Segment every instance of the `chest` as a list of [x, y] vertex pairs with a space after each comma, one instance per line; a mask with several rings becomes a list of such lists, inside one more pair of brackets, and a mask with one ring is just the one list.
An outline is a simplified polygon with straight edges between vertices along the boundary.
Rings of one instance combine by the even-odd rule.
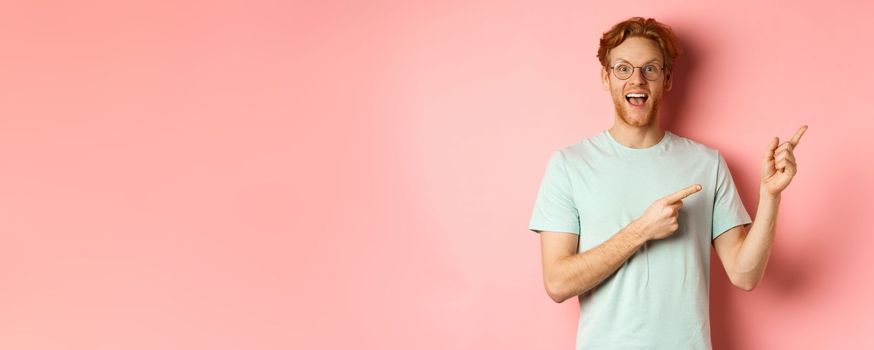
[[631, 222], [642, 215], [649, 206], [657, 200], [693, 184], [702, 184], [702, 190], [684, 199], [679, 218], [680, 232], [699, 231], [704, 232], [704, 226], [709, 223], [715, 191], [715, 176], [710, 166], [685, 159], [666, 157], [647, 159], [603, 159], [596, 162], [579, 162], [568, 167], [573, 199], [579, 212], [581, 232], [581, 249], [600, 244]]

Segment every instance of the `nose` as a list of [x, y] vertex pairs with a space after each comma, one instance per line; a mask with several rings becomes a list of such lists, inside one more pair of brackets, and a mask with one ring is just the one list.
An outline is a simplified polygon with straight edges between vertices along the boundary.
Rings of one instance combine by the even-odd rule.
[[639, 85], [642, 85], [647, 83], [647, 81], [643, 75], [643, 68], [641, 67], [635, 67], [633, 69], [631, 77], [629, 77], [629, 82], [632, 83]]

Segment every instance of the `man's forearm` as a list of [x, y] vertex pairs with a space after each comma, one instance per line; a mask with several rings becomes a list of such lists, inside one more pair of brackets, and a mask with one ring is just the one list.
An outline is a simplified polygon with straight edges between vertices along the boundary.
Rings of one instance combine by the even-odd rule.
[[567, 299], [584, 293], [599, 284], [605, 279], [612, 274], [644, 244], [646, 240], [642, 238], [633, 223], [626, 226], [603, 243], [584, 252], [563, 258], [557, 262], [555, 271], [552, 277], [554, 294], [553, 298], [558, 302], [562, 302]]
[[777, 215], [781, 198], [779, 194], [775, 196], [769, 194], [761, 188], [759, 203], [753, 224], [738, 250], [734, 270], [737, 279], [736, 283], [752, 289], [761, 279], [764, 273], [771, 251], [775, 235]]

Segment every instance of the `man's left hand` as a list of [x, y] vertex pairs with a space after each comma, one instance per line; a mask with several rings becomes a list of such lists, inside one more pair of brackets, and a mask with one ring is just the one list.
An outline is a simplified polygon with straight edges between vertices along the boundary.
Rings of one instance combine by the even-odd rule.
[[775, 137], [769, 145], [762, 162], [762, 190], [768, 194], [774, 196], [778, 196], [789, 184], [797, 172], [797, 167], [795, 158], [793, 152], [797, 146], [802, 136], [807, 129], [807, 125], [803, 125], [789, 141], [779, 144], [779, 138]]

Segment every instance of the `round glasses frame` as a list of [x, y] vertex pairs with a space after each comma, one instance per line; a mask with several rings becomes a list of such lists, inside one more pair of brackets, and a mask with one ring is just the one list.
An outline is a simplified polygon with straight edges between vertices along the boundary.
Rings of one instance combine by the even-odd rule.
[[640, 69], [645, 79], [652, 81], [658, 80], [665, 67], [653, 64], [648, 64], [640, 67], [625, 63], [621, 63], [609, 67], [616, 78], [623, 80], [627, 80], [633, 75], [634, 69]]

